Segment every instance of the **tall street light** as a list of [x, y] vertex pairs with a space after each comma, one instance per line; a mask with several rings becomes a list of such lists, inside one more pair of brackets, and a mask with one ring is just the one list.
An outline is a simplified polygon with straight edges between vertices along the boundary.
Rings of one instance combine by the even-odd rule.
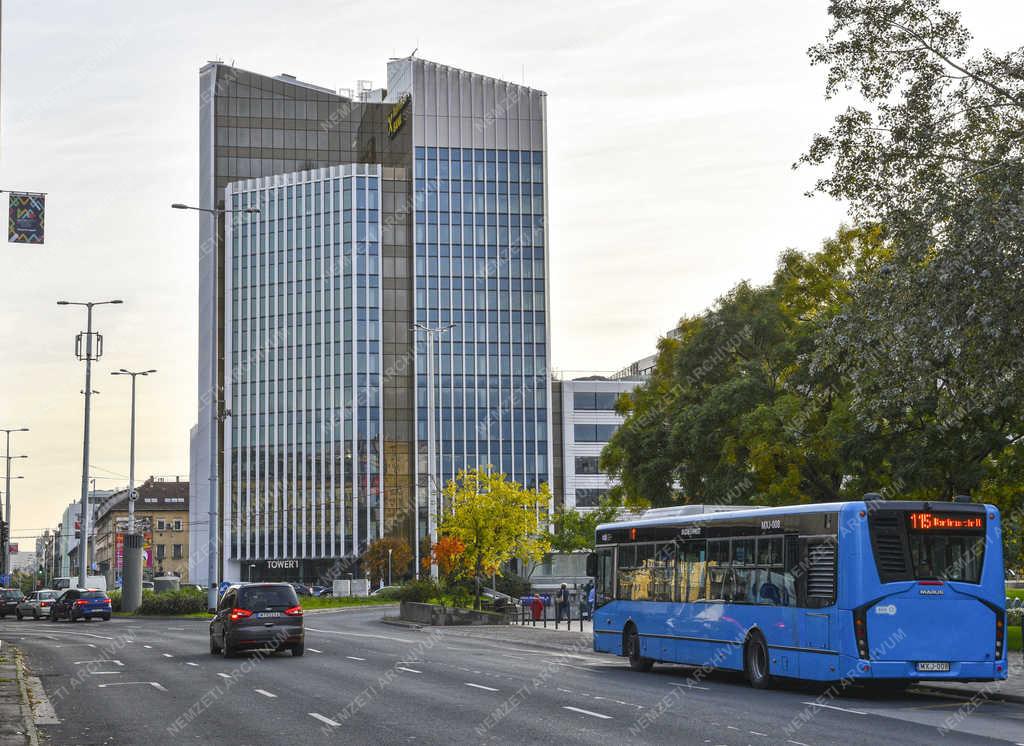
[[121, 299], [99, 302], [71, 302], [64, 300], [56, 302], [62, 306], [74, 305], [87, 307], [87, 328], [83, 347], [83, 332], [76, 336], [76, 357], [86, 362], [85, 384], [83, 393], [85, 397], [84, 412], [83, 461], [81, 489], [82, 515], [81, 519], [80, 566], [79, 587], [87, 587], [88, 563], [89, 510], [89, 498], [88, 485], [90, 433], [91, 401], [93, 390], [91, 384], [91, 362], [102, 356], [102, 335], [92, 332], [92, 313], [95, 306], [111, 304], [123, 304]]
[[27, 458], [27, 456], [10, 456], [10, 437], [12, 432], [28, 432], [29, 428], [13, 428], [11, 429], [0, 429], [0, 432], [4, 432], [6, 437], [6, 447], [5, 452], [6, 468], [4, 516], [3, 521], [4, 530], [3, 540], [0, 544], [0, 551], [2, 555], [0, 559], [0, 568], [3, 574], [9, 573], [9, 539], [11, 515], [11, 460], [18, 458]]
[[208, 557], [208, 607], [211, 611], [216, 610], [219, 567], [217, 552], [218, 544], [218, 492], [219, 428], [231, 412], [224, 407], [219, 381], [218, 330], [219, 284], [217, 280], [218, 261], [222, 251], [222, 237], [223, 219], [226, 214], [260, 214], [260, 209], [255, 207], [235, 209], [225, 208], [208, 208], [192, 206], [181, 203], [172, 203], [172, 209], [191, 210], [205, 213], [215, 217], [215, 227], [214, 255], [211, 259], [210, 356], [210, 469]]
[[[437, 327], [431, 327], [421, 323], [417, 323], [412, 326], [413, 332], [425, 332], [427, 347], [426, 362], [427, 372], [427, 448], [428, 470], [427, 490], [428, 524], [431, 546], [437, 543], [437, 523], [438, 511], [435, 504], [436, 484], [435, 427], [434, 423], [435, 419], [434, 390], [435, 382], [433, 361], [435, 341], [440, 335], [453, 329], [455, 324]], [[419, 510], [417, 489], [416, 532], [416, 560], [417, 576], [419, 572]], [[437, 582], [439, 575], [438, 566], [431, 551], [431, 579]]]
[[131, 371], [123, 368], [110, 374], [114, 376], [131, 376], [130, 460], [128, 494], [128, 529], [122, 557], [122, 605], [124, 611], [134, 611], [141, 603], [142, 580], [141, 565], [141, 556], [142, 542], [136, 535], [134, 514], [136, 501], [138, 496], [135, 486], [135, 437], [136, 415], [136, 378], [158, 372], [154, 369], [142, 371]]

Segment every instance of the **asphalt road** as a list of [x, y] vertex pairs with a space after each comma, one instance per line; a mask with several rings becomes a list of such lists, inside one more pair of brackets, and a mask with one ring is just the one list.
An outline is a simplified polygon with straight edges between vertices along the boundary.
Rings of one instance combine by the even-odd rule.
[[109, 622], [0, 621], [0, 639], [21, 649], [55, 713], [48, 715], [45, 700], [35, 709], [41, 734], [54, 744], [179, 744], [188, 742], [229, 744], [410, 743], [581, 743], [792, 744], [849, 744], [1024, 743], [1024, 706], [1000, 702], [970, 703], [963, 698], [845, 691], [834, 697], [821, 687], [754, 691], [735, 675], [713, 673], [705, 678], [684, 667], [659, 666], [649, 674], [630, 672], [622, 659], [592, 653], [587, 645], [569, 643], [580, 636], [524, 629], [409, 629], [380, 623], [381, 608], [307, 614], [306, 656], [252, 654], [228, 661], [208, 653], [207, 626], [204, 621], [115, 619]]

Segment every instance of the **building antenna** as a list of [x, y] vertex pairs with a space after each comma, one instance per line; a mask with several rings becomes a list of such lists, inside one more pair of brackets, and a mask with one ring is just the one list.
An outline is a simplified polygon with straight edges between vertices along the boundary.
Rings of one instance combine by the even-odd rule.
[[408, 58], [411, 59], [413, 58], [418, 50], [418, 39], [416, 48], [409, 54]]

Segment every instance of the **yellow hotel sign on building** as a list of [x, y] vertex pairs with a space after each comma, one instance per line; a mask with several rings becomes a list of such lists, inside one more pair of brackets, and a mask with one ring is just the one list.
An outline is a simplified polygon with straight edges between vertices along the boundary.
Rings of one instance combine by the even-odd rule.
[[411, 99], [410, 94], [406, 93], [394, 104], [387, 117], [387, 126], [389, 137], [393, 138], [399, 131], [403, 125], [405, 120], [404, 113]]

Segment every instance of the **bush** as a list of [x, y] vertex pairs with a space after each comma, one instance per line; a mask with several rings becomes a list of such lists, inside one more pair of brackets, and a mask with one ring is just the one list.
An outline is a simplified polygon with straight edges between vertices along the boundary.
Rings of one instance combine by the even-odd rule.
[[207, 611], [207, 598], [206, 594], [194, 589], [187, 589], [174, 592], [155, 593], [147, 590], [143, 591], [141, 604], [137, 613], [141, 615], [177, 615], [195, 613], [203, 613]]
[[422, 603], [429, 603], [440, 595], [439, 587], [431, 580], [425, 579], [409, 582], [396, 591], [395, 596], [398, 600], [402, 601]]
[[531, 586], [529, 581], [517, 575], [503, 576], [497, 576], [496, 583], [496, 590], [506, 594], [516, 599], [530, 594]]
[[117, 612], [121, 611], [122, 592], [118, 590], [114, 590], [107, 593], [111, 601], [112, 611]]

